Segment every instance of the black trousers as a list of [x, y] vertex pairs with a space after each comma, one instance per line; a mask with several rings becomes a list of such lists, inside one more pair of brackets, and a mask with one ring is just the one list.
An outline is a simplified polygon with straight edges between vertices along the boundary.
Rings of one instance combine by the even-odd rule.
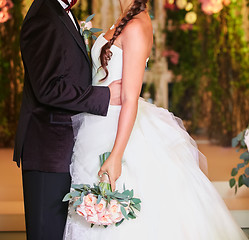
[[69, 173], [51, 173], [35, 171], [23, 171], [23, 185], [24, 195], [25, 215], [27, 235], [27, 240], [62, 240], [65, 225], [67, 216], [68, 208], [68, 204], [61, 201], [65, 194], [70, 191], [71, 178]]

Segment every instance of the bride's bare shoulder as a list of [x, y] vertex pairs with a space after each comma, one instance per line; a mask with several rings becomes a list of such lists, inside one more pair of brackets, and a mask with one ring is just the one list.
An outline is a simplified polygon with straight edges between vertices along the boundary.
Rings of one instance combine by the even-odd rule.
[[146, 16], [139, 16], [138, 14], [138, 16], [129, 21], [124, 29], [122, 33], [122, 37], [121, 41], [126, 41], [132, 38], [134, 42], [135, 41], [139, 39], [149, 43], [150, 42], [153, 40], [153, 30], [151, 22]]

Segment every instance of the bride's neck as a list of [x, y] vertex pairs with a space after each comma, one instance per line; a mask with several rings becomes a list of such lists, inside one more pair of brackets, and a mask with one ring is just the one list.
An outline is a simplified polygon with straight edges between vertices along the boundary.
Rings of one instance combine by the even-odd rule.
[[134, 1], [135, 0], [119, 0], [121, 9], [121, 15], [125, 14], [126, 11], [130, 8]]

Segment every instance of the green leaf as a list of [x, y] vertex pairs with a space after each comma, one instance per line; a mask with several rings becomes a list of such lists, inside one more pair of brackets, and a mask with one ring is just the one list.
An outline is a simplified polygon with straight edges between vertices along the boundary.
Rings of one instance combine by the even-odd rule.
[[235, 194], [237, 194], [237, 190], [238, 188], [236, 184], [235, 189]]
[[95, 225], [92, 223], [91, 226], [91, 228]]
[[238, 134], [236, 138], [239, 140], [237, 141], [241, 141], [244, 137], [245, 130], [244, 132], [244, 130], [242, 131]]
[[81, 198], [82, 202], [85, 195], [85, 193], [83, 191], [81, 194]]
[[243, 175], [240, 175], [239, 179], [238, 180], [238, 187], [241, 187], [244, 183]]
[[130, 197], [133, 198], [134, 194], [133, 188], [130, 192]]
[[138, 198], [132, 198], [131, 200], [135, 203], [133, 204], [137, 204], [141, 203], [141, 200]]
[[237, 168], [238, 170], [244, 167], [246, 165], [243, 163], [239, 163], [237, 166]]
[[245, 152], [240, 155], [240, 159], [247, 160], [249, 160], [249, 152], [247, 151]]
[[125, 190], [125, 192], [124, 190], [122, 194], [126, 196], [130, 196], [130, 191], [129, 190]]
[[244, 183], [248, 188], [249, 186], [249, 177], [245, 177], [244, 179]]
[[233, 178], [229, 180], [229, 183], [231, 189], [235, 184], [236, 182], [235, 178]]
[[231, 176], [236, 176], [238, 172], [238, 169], [237, 168], [233, 168], [231, 174]]
[[80, 192], [76, 190], [72, 192], [71, 195], [73, 198], [76, 197], [80, 197], [81, 196], [81, 192]]
[[94, 35], [92, 35], [92, 38], [95, 40], [98, 38]]
[[126, 212], [125, 208], [122, 206], [121, 207], [121, 211], [124, 217], [128, 220], [129, 220], [129, 219]]
[[99, 204], [102, 198], [102, 196], [100, 195], [98, 195], [97, 204]]
[[124, 217], [121, 221], [116, 223], [115, 226], [117, 227], [124, 221]]
[[62, 201], [64, 202], [68, 201], [72, 199], [71, 193], [67, 193], [64, 197]]
[[104, 29], [96, 28], [91, 28], [89, 31], [93, 33], [96, 33], [102, 31]]
[[136, 204], [132, 206], [139, 211], [141, 210], [141, 205], [140, 204]]
[[82, 202], [81, 198], [78, 199], [78, 200], [74, 202], [73, 206], [77, 206], [81, 204]]
[[245, 170], [245, 174], [249, 176], [249, 168], [248, 166]]
[[85, 21], [86, 23], [92, 20], [95, 15], [96, 14], [91, 14], [93, 15], [88, 16], [86, 20]]
[[134, 213], [130, 212], [129, 211], [128, 217], [132, 219], [135, 219], [136, 217], [136, 215]]
[[103, 225], [104, 228], [107, 228], [109, 226], [107, 225]]
[[236, 138], [238, 137], [236, 137], [232, 139], [232, 147], [236, 147], [239, 143], [238, 139]]

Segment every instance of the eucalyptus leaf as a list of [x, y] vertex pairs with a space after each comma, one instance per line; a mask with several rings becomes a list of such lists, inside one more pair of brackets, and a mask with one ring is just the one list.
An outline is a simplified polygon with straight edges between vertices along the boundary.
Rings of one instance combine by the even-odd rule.
[[245, 152], [240, 155], [240, 159], [247, 160], [249, 160], [249, 152], [247, 151]]
[[116, 223], [115, 226], [117, 227], [124, 221], [124, 217], [121, 221]]
[[64, 197], [62, 201], [64, 202], [68, 201], [72, 199], [71, 193], [67, 193]]
[[240, 175], [239, 179], [238, 180], [238, 187], [241, 187], [244, 183], [243, 175]]
[[92, 223], [91, 226], [91, 228], [95, 225]]
[[96, 33], [102, 31], [104, 29], [96, 28], [91, 28], [89, 31], [93, 33]]
[[141, 210], [141, 205], [140, 204], [136, 204], [132, 206], [139, 211]]
[[97, 204], [99, 204], [102, 198], [102, 196], [100, 195], [98, 195]]
[[235, 184], [236, 182], [235, 178], [233, 178], [229, 180], [229, 183], [231, 189]]
[[134, 213], [130, 212], [128, 215], [129, 218], [134, 219], [136, 218], [136, 215]]
[[126, 212], [125, 208], [122, 206], [121, 207], [121, 211], [124, 217], [128, 220], [129, 220], [129, 219]]
[[245, 170], [245, 174], [249, 176], [249, 168], [248, 166]]
[[232, 147], [236, 147], [239, 143], [239, 139], [238, 141], [237, 137], [236, 137], [232, 139]]
[[237, 136], [236, 139], [237, 137], [238, 141], [241, 141], [244, 137], [244, 135], [245, 131], [241, 131]]
[[95, 15], [96, 14], [91, 14], [93, 15], [88, 16], [86, 20], [85, 21], [86, 23], [92, 20]]
[[245, 177], [243, 181], [244, 181], [244, 183], [248, 188], [249, 186], [249, 177]]
[[80, 192], [76, 190], [72, 192], [71, 195], [73, 198], [76, 197], [80, 197], [81, 196], [81, 192]]
[[94, 35], [92, 35], [92, 38], [95, 40], [97, 40], [97, 37]]
[[81, 204], [82, 202], [81, 198], [78, 198], [80, 199], [76, 199], [78, 200], [74, 202], [73, 205], [73, 206], [77, 206]]
[[137, 198], [132, 198], [131, 200], [135, 203], [133, 204], [137, 204], [141, 203], [141, 200]]
[[237, 168], [233, 168], [231, 174], [231, 176], [236, 176], [238, 172], [238, 169]]
[[237, 165], [237, 169], [240, 169], [244, 167], [246, 165], [244, 163], [240, 163]]
[[81, 200], [83, 201], [84, 196], [85, 196], [84, 192], [82, 192], [81, 195]]

